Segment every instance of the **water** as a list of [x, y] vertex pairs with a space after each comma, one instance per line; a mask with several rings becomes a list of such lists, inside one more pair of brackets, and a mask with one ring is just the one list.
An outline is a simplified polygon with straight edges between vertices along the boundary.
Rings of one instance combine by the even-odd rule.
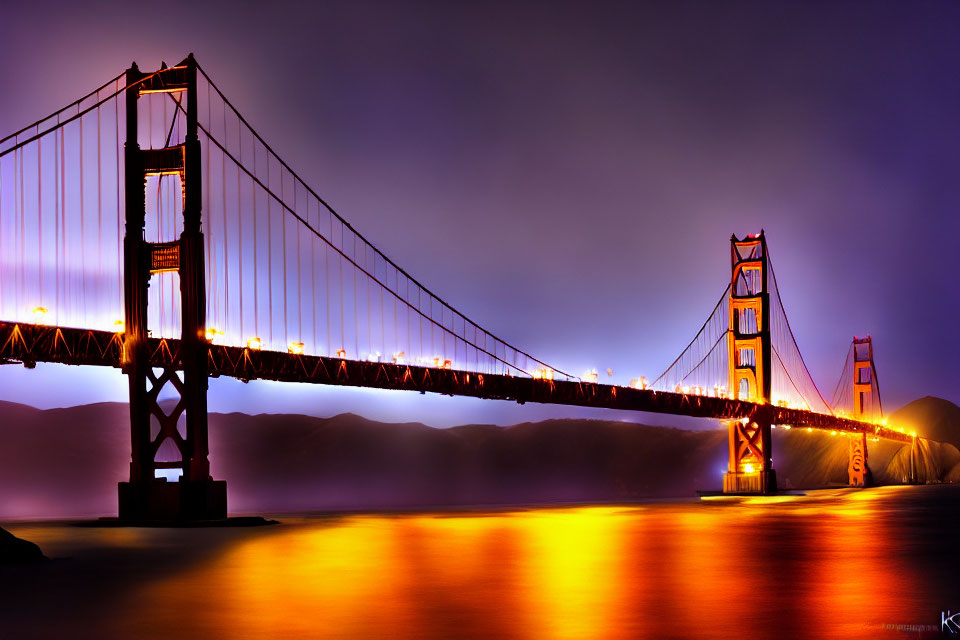
[[960, 485], [825, 491], [804, 497], [454, 512], [283, 517], [280, 526], [239, 529], [173, 529], [79, 528], [50, 523], [7, 525], [14, 534], [36, 541], [54, 560], [42, 566], [0, 568], [0, 638], [396, 638], [805, 638], [940, 637], [941, 611], [959, 609]]

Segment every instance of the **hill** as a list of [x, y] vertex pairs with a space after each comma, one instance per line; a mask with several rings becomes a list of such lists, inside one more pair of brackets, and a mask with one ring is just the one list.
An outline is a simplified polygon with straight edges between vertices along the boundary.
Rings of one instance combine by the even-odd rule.
[[921, 436], [943, 442], [948, 442], [960, 448], [960, 407], [947, 400], [931, 396], [927, 396], [910, 403], [891, 414], [890, 419], [891, 424], [900, 425], [917, 432]]
[[[210, 458], [214, 477], [227, 480], [232, 512], [385, 508], [434, 505], [513, 504], [572, 501], [625, 501], [653, 497], [692, 496], [698, 488], [719, 488], [727, 457], [726, 431], [722, 429], [694, 431], [601, 420], [554, 420], [503, 427], [477, 424], [438, 430], [418, 423], [386, 424], [347, 414], [325, 419], [298, 415], [210, 414]], [[6, 445], [0, 449], [0, 517], [58, 517], [116, 513], [116, 483], [128, 475], [129, 433], [126, 404], [104, 403], [62, 409], [42, 410], [0, 401], [0, 433]], [[815, 487], [846, 482], [847, 439], [825, 433], [776, 429], [773, 442], [774, 464], [782, 487]], [[910, 466], [908, 450], [895, 443], [869, 443], [870, 466], [878, 483], [902, 482]], [[960, 480], [960, 454], [954, 446], [933, 444], [920, 452], [921, 475], [928, 480]], [[931, 412], [917, 419], [929, 420], [930, 430], [940, 428], [942, 413]]]

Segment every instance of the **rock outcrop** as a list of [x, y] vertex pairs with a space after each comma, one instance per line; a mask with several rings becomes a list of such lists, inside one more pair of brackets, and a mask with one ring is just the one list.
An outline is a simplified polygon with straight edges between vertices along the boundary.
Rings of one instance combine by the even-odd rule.
[[4, 529], [0, 528], [0, 564], [39, 562], [46, 559], [39, 547], [34, 543], [18, 538]]

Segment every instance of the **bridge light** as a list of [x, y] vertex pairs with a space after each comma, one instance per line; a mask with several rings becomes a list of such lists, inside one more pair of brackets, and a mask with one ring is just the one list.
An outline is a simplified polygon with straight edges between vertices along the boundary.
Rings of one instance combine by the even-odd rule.
[[681, 390], [684, 395], [686, 395], [690, 393], [690, 387], [685, 385], [681, 387]]
[[394, 363], [400, 365], [405, 364], [405, 355], [404, 351], [399, 351], [392, 354], [392, 358]]
[[295, 355], [302, 355], [304, 352], [304, 343], [300, 342], [290, 342], [288, 346], [288, 353]]
[[753, 464], [749, 463], [748, 463], [744, 465], [744, 472], [749, 474], [754, 473], [754, 468]]
[[434, 357], [433, 360], [433, 364], [435, 368], [442, 369], [452, 369], [452, 362], [448, 359], [444, 359], [440, 357]]
[[830, 434], [831, 436], [835, 436], [837, 435], [837, 431], [831, 431]]
[[538, 379], [553, 380], [554, 374], [553, 370], [547, 367], [542, 368], [538, 368], [533, 371], [532, 375], [534, 379]]
[[630, 382], [630, 386], [634, 388], [644, 390], [648, 388], [648, 381], [643, 375], [638, 378], [632, 379]]
[[113, 323], [114, 333], [121, 334], [125, 333], [125, 322], [122, 320], [117, 320]]
[[346, 359], [346, 350], [341, 348], [336, 351], [336, 356], [341, 359]]
[[598, 373], [596, 369], [586, 371], [583, 375], [583, 381], [590, 383], [598, 383]]
[[812, 432], [812, 428], [808, 427], [807, 430], [808, 432]]
[[262, 350], [262, 340], [258, 337], [250, 337], [247, 342], [247, 348], [250, 350]]
[[45, 319], [48, 313], [48, 309], [42, 306], [38, 306], [32, 310], [32, 314], [34, 323], [39, 324], [45, 324]]
[[742, 425], [747, 425], [749, 422], [749, 418], [745, 417], [740, 420], [740, 421]]
[[208, 327], [206, 331], [206, 340], [212, 344], [220, 344], [221, 337], [225, 335], [224, 332], [212, 327]]
[[370, 362], [380, 362], [381, 356], [382, 355], [378, 352], [374, 352], [376, 353], [372, 353], [368, 354], [367, 359]]

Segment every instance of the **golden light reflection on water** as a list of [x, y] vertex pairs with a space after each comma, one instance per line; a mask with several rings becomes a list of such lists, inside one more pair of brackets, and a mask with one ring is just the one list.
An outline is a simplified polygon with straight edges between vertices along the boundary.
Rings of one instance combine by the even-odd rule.
[[897, 495], [881, 490], [837, 493], [773, 503], [647, 505], [643, 507], [590, 507], [489, 513], [361, 516], [321, 519], [299, 518], [275, 528], [247, 531], [221, 553], [183, 571], [152, 581], [114, 609], [134, 612], [117, 620], [112, 632], [130, 637], [202, 636], [210, 638], [594, 638], [775, 637], [789, 628], [791, 637], [882, 638], [885, 623], [918, 623], [920, 603], [907, 587], [924, 583], [915, 566], [898, 556], [902, 535], [885, 504]]
[[622, 622], [618, 605], [623, 595], [620, 591], [625, 580], [621, 572], [624, 555], [625, 529], [629, 520], [617, 515], [620, 510], [606, 508], [533, 511], [516, 520], [513, 532], [521, 542], [518, 582], [519, 610], [530, 637], [557, 639], [578, 638], [601, 638], [610, 636]]

